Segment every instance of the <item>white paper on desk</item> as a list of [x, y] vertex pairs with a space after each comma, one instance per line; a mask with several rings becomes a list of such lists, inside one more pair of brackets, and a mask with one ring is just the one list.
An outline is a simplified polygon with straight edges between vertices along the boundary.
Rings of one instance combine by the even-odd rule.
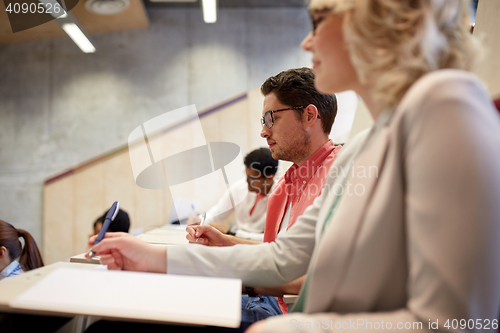
[[241, 312], [241, 281], [234, 279], [199, 277], [117, 271], [109, 271], [60, 268], [49, 274], [10, 303], [10, 307], [73, 314], [81, 314], [119, 318], [126, 318], [181, 323], [235, 327], [239, 327]]
[[189, 243], [186, 237], [186, 232], [182, 233], [166, 233], [168, 234], [160, 233], [147, 233], [137, 236], [137, 238], [145, 242], [152, 244], [185, 244]]

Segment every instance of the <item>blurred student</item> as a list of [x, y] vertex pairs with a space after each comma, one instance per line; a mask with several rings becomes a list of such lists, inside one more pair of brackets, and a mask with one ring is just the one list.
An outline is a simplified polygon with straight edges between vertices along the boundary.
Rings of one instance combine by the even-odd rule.
[[[38, 248], [34, 239], [28, 232], [22, 229], [17, 229], [10, 224], [0, 219], [0, 280], [10, 277], [16, 276], [21, 274], [25, 271], [27, 271], [44, 266], [43, 261]], [[18, 237], [24, 237], [24, 248], [22, 245]]]
[[[232, 207], [229, 190], [222, 196], [216, 205], [207, 212], [207, 220], [204, 224], [216, 226], [229, 218], [234, 211], [234, 218], [229, 229], [228, 234], [238, 237], [258, 241], [262, 241], [264, 237], [264, 231], [268, 198], [274, 186], [274, 177], [278, 168], [278, 161], [272, 157], [272, 152], [267, 148], [259, 148], [251, 152], [245, 156], [244, 160], [246, 179], [237, 182], [230, 187], [230, 192], [233, 197], [244, 197], [244, 200], [233, 208], [226, 210], [226, 207]], [[200, 217], [192, 215], [188, 220], [188, 224], [196, 224], [200, 222]]]
[[[111, 223], [109, 227], [108, 232], [123, 232], [128, 233], [130, 228], [130, 221], [128, 213], [120, 209], [116, 217]], [[94, 236], [92, 235], [97, 235], [100, 231], [104, 222], [104, 220], [108, 211], [107, 211], [95, 221], [93, 225], [93, 231], [89, 233], [89, 237]]]

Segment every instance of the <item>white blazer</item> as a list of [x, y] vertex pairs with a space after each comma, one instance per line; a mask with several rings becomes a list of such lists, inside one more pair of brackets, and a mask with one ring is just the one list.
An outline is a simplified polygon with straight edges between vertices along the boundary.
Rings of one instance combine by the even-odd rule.
[[[447, 320], [452, 332], [461, 319], [471, 320], [468, 324], [472, 331], [478, 331], [489, 320], [489, 332], [493, 332], [492, 321], [497, 320], [500, 312], [500, 118], [480, 81], [472, 73], [456, 70], [442, 70], [425, 75], [412, 86], [396, 109], [382, 114], [371, 130], [347, 145], [334, 163], [322, 193], [297, 221], [289, 231], [275, 243], [224, 248], [210, 248], [203, 246], [170, 247], [167, 252], [168, 273], [234, 277], [241, 278], [245, 285], [264, 286], [280, 285], [299, 277], [307, 271], [309, 280], [304, 312], [269, 318], [264, 326], [264, 332], [291, 332], [305, 327], [308, 332], [325, 332], [343, 329], [378, 332], [410, 325], [409, 331], [421, 332], [430, 331], [429, 324], [438, 321], [439, 329], [446, 330]], [[341, 184], [345, 170], [349, 170], [343, 193], [324, 233], [323, 227]], [[354, 164], [348, 163], [354, 155]]]

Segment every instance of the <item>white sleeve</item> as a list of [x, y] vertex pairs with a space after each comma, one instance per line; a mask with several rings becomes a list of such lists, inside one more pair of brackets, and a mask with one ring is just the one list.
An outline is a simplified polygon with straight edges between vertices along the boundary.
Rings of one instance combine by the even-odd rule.
[[263, 242], [264, 234], [265, 233], [260, 233], [248, 232], [240, 229], [236, 231], [235, 236], [241, 238], [250, 240]]
[[[212, 247], [190, 244], [191, 245], [172, 246], [167, 249], [167, 271], [171, 274], [216, 276], [223, 277], [238, 278], [243, 280], [243, 284], [258, 287], [270, 287], [285, 284], [305, 274], [315, 245], [316, 224], [319, 212], [323, 207], [323, 202], [328, 195], [336, 179], [337, 171], [332, 166], [322, 192], [297, 220], [295, 224], [281, 237], [275, 242], [256, 245], [239, 245], [228, 247]], [[354, 138], [341, 151], [333, 165], [341, 165], [346, 164], [350, 157], [363, 142], [368, 134], [368, 130], [360, 133]]]
[[270, 287], [285, 284], [305, 274], [314, 248], [315, 240], [315, 230], [317, 217], [325, 192], [315, 200], [313, 204], [306, 209], [304, 213], [288, 231], [285, 235], [275, 242], [252, 245], [239, 244], [231, 247], [211, 247], [191, 244], [168, 247], [167, 252], [167, 272], [171, 274], [213, 276], [243, 279], [243, 284], [259, 287]]
[[247, 188], [245, 179], [241, 179], [236, 182], [231, 186], [229, 190], [226, 190], [222, 197], [219, 200], [216, 205], [209, 209], [207, 212], [206, 224], [209, 224], [213, 222], [221, 222], [225, 220], [234, 212], [234, 208], [230, 197], [230, 191], [233, 193], [245, 191], [246, 187]]

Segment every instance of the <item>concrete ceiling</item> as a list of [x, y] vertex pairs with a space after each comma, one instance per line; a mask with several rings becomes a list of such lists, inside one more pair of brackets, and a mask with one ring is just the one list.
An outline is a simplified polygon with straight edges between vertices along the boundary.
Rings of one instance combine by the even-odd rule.
[[[145, 28], [149, 26], [148, 18], [146, 8], [178, 8], [201, 8], [201, 0], [190, 1], [154, 0], [130, 0], [130, 7], [125, 11], [121, 13], [113, 15], [99, 15], [89, 12], [85, 7], [86, 0], [79, 0], [78, 4], [70, 12], [76, 19], [85, 32], [91, 35], [123, 30], [128, 30]], [[4, 1], [0, 1], [0, 44], [16, 43], [37, 40], [43, 40], [57, 38], [67, 37], [58, 23], [54, 20], [26, 30], [13, 33], [10, 24], [5, 8]], [[218, 8], [246, 8], [269, 7], [303, 7], [307, 6], [307, 0], [218, 0]]]

